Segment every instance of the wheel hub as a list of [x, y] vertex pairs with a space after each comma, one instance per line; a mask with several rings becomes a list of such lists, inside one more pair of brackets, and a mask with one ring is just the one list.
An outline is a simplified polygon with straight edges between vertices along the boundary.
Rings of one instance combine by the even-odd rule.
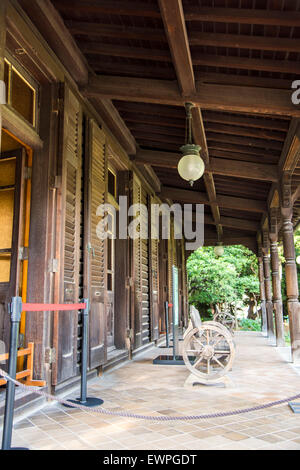
[[210, 345], [205, 345], [202, 352], [203, 357], [208, 360], [212, 358], [214, 354], [214, 347]]

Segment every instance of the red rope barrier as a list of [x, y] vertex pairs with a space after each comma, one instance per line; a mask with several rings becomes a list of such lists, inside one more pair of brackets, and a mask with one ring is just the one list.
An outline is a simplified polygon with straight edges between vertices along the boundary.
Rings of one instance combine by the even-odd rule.
[[23, 303], [22, 306], [22, 311], [28, 312], [49, 311], [63, 311], [78, 310], [82, 310], [86, 308], [86, 304], [84, 303], [72, 304], [50, 304], [28, 303]]

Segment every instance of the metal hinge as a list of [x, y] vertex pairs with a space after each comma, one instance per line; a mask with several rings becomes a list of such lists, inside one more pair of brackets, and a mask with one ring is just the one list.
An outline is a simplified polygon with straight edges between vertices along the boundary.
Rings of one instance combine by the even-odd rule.
[[55, 105], [53, 107], [53, 113], [57, 115], [58, 115], [60, 111], [62, 108], [63, 101], [62, 98], [58, 98], [56, 101]]
[[19, 251], [18, 256], [19, 261], [29, 260], [28, 259], [28, 247], [19, 247]]
[[58, 259], [52, 258], [54, 259], [50, 259], [49, 264], [49, 272], [52, 273], [57, 273], [59, 269], [59, 263]]
[[45, 351], [45, 363], [50, 364], [51, 364], [56, 362], [56, 349], [54, 348], [46, 348]]
[[26, 180], [30, 180], [32, 177], [32, 167], [25, 167], [24, 170], [24, 179]]
[[18, 348], [24, 348], [25, 346], [25, 335], [21, 333], [19, 333], [18, 342]]

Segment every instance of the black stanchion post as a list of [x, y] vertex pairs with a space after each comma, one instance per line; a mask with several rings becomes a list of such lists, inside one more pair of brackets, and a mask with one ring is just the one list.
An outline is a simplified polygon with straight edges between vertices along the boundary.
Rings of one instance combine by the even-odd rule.
[[[87, 380], [88, 358], [88, 348], [89, 326], [89, 318], [90, 306], [89, 299], [83, 299], [83, 303], [85, 303], [85, 308], [83, 312], [82, 327], [82, 353], [81, 376], [81, 391], [80, 398], [73, 400], [68, 400], [68, 402], [73, 403], [81, 404], [87, 407], [93, 407], [100, 406], [103, 402], [103, 400], [95, 397], [87, 397]], [[72, 407], [72, 405], [63, 405], [68, 407]]]
[[[11, 303], [9, 306], [9, 312], [11, 321], [10, 340], [8, 375], [14, 379], [16, 378], [17, 358], [18, 344], [19, 326], [21, 318], [22, 306], [22, 297], [13, 297]], [[3, 432], [2, 443], [2, 450], [10, 450], [11, 448], [14, 409], [15, 391], [15, 384], [8, 380], [6, 387], [6, 393], [5, 408]]]
[[169, 348], [169, 312], [168, 314], [169, 304], [167, 300], [165, 303], [165, 313], [166, 331], [166, 348]]
[[81, 392], [80, 401], [83, 405], [87, 400], [87, 378], [88, 356], [88, 334], [89, 312], [90, 307], [89, 303], [89, 299], [83, 299], [86, 306], [83, 312], [82, 326], [83, 330], [82, 335], [82, 360], [81, 383]]

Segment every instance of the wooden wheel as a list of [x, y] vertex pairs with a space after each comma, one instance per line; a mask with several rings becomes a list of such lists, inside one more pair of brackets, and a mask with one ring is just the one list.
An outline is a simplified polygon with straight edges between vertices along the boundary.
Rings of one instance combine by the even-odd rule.
[[233, 332], [235, 325], [235, 316], [228, 312], [218, 312], [214, 317], [214, 321], [222, 324], [223, 325], [233, 334]]
[[184, 339], [183, 346], [183, 357], [186, 367], [195, 375], [202, 379], [209, 380], [215, 380], [224, 375], [231, 369], [234, 358], [235, 350], [231, 335], [222, 328], [204, 323], [200, 328], [194, 328], [188, 332]]

